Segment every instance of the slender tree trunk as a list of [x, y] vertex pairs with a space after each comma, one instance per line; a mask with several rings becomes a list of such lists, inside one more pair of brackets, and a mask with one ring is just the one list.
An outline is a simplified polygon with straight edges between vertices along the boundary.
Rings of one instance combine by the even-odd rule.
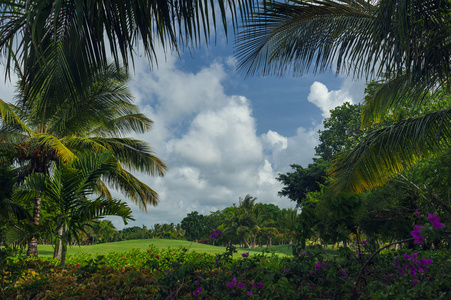
[[[39, 196], [34, 199], [33, 220], [33, 224], [37, 226], [39, 225], [40, 216], [41, 204], [42, 198]], [[34, 255], [32, 256], [38, 257], [37, 241], [36, 237], [32, 237], [28, 244], [27, 256]]]
[[[63, 229], [64, 228], [60, 227], [57, 232], [57, 239], [55, 242], [54, 258], [59, 259], [61, 259], [62, 251], [62, 237]], [[60, 218], [61, 220], [61, 217]]]
[[64, 268], [65, 268], [65, 264], [67, 251], [67, 243], [65, 242], [66, 243], [62, 243], [62, 247], [61, 260], [61, 267]]

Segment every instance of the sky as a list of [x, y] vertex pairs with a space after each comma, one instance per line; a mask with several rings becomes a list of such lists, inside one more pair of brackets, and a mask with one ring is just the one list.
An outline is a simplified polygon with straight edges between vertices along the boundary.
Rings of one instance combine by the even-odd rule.
[[[164, 177], [153, 177], [138, 173], [134, 174], [159, 194], [160, 202], [157, 207], [149, 206], [147, 212], [139, 210], [137, 206], [118, 193], [113, 195], [128, 202], [137, 221], [129, 222], [127, 226], [146, 226], [150, 228], [157, 223], [179, 223], [188, 213], [195, 211], [205, 215], [232, 205], [248, 194], [257, 198], [257, 202], [272, 203], [282, 208], [294, 207], [295, 203], [284, 197], [279, 197], [278, 192], [284, 187], [276, 179], [277, 175], [291, 172], [290, 164], [298, 164], [307, 167], [316, 153], [314, 148], [318, 143], [318, 130], [322, 129], [322, 121], [329, 116], [329, 110], [346, 102], [357, 103], [363, 99], [364, 83], [330, 73], [315, 74], [311, 73], [296, 78], [289, 74], [282, 77], [268, 76], [245, 77], [236, 70], [233, 54], [233, 41], [219, 38], [216, 45], [202, 46], [198, 49], [183, 52], [179, 55], [158, 51], [158, 66], [151, 67], [144, 56], [136, 55], [135, 66], [129, 86], [141, 111], [154, 121], [153, 130], [144, 134], [132, 136], [146, 141], [151, 145], [156, 155], [168, 165], [168, 170]], [[0, 82], [0, 98], [11, 103], [14, 92], [14, 83]], [[119, 230], [125, 227], [120, 218], [108, 217]]]

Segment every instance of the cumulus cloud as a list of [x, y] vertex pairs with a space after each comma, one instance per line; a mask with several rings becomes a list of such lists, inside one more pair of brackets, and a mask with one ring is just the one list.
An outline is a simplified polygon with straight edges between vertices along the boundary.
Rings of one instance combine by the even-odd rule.
[[[161, 201], [157, 207], [149, 207], [148, 212], [140, 211], [136, 205], [128, 200], [137, 221], [129, 223], [128, 226], [151, 226], [156, 223], [178, 223], [189, 213], [196, 210], [203, 215], [224, 208], [238, 202], [239, 197], [243, 197], [247, 194], [257, 197], [259, 202], [275, 204], [283, 208], [295, 205], [286, 198], [280, 198], [277, 194], [282, 188], [281, 184], [275, 179], [279, 173], [285, 173], [291, 171], [289, 165], [295, 163], [305, 166], [312, 161], [315, 146], [318, 142], [318, 125], [311, 128], [299, 127], [293, 136], [285, 136], [269, 127], [264, 134], [257, 134], [257, 120], [253, 115], [252, 100], [240, 95], [230, 95], [224, 90], [225, 83], [230, 75], [227, 70], [233, 62], [232, 58], [223, 59], [224, 63], [216, 61], [201, 67], [196, 72], [183, 70], [177, 66], [177, 57], [165, 54], [160, 50], [159, 67], [151, 69], [144, 58], [138, 58], [135, 63], [135, 71], [130, 86], [138, 104], [146, 115], [154, 121], [153, 131], [135, 137], [146, 141], [154, 148], [155, 154], [169, 166], [166, 176], [157, 178], [139, 173], [135, 175], [158, 193]], [[352, 95], [343, 91], [329, 91], [323, 83], [315, 82], [312, 86], [308, 100], [321, 108], [324, 116], [329, 109], [346, 101]], [[119, 218], [110, 218], [117, 228], [125, 227]], [[7, 89], [3, 86], [0, 91], [7, 95]], [[125, 198], [118, 193], [114, 193], [114, 197]]]
[[308, 101], [314, 104], [321, 109], [324, 118], [330, 117], [330, 110], [346, 102], [353, 103], [352, 99], [347, 91], [343, 90], [329, 91], [326, 85], [320, 82], [316, 81], [310, 86], [310, 92], [308, 96]]

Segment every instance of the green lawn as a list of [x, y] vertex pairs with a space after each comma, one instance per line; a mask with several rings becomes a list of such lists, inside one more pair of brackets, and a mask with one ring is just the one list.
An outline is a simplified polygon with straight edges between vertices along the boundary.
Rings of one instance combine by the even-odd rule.
[[[132, 240], [84, 246], [71, 246], [68, 250], [68, 255], [73, 255], [81, 253], [96, 255], [102, 255], [111, 252], [127, 252], [133, 249], [139, 249], [144, 251], [148, 249], [150, 245], [159, 248], [167, 249], [168, 247], [173, 248], [185, 247], [191, 251], [202, 252], [210, 254], [217, 254], [225, 252], [226, 248], [222, 247], [203, 244], [181, 240], [155, 239], [147, 239], [143, 240]], [[50, 245], [38, 245], [39, 256], [46, 257], [53, 257], [53, 247]], [[277, 255], [284, 256], [291, 255], [291, 250], [288, 245], [279, 245], [268, 249], [274, 249]], [[252, 255], [261, 253], [262, 250], [268, 248], [258, 248], [252, 249], [242, 248], [238, 248], [238, 254], [249, 252]]]

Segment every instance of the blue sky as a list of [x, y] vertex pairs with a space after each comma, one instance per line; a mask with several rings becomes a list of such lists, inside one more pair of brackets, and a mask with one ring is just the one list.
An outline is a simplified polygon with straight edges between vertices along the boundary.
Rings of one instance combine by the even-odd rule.
[[[157, 207], [149, 207], [147, 212], [140, 211], [136, 205], [130, 203], [136, 221], [127, 226], [151, 226], [156, 223], [178, 223], [189, 213], [195, 210], [203, 214], [230, 206], [248, 194], [258, 198], [257, 202], [273, 203], [282, 208], [294, 207], [294, 203], [286, 198], [280, 198], [277, 193], [282, 187], [276, 179], [277, 174], [289, 172], [292, 163], [308, 166], [314, 156], [314, 148], [318, 143], [318, 130], [322, 128], [322, 122], [329, 110], [346, 101], [354, 103], [360, 102], [363, 96], [364, 83], [337, 76], [333, 73], [315, 74], [310, 73], [300, 77], [293, 77], [290, 73], [281, 78], [271, 76], [246, 78], [235, 70], [232, 41], [226, 44], [224, 39], [218, 39], [217, 44], [190, 51], [184, 51], [180, 56], [168, 54], [159, 49], [159, 66], [151, 69], [145, 57], [136, 56], [134, 76], [129, 85], [142, 111], [155, 122], [153, 130], [137, 137], [150, 143], [158, 157], [168, 165], [169, 169], [165, 177], [155, 178], [142, 174], [136, 174], [139, 178], [159, 193], [161, 202]], [[3, 83], [0, 87], [0, 98], [6, 101], [12, 101], [13, 84]], [[125, 225], [117, 218], [110, 218], [119, 230]], [[121, 194], [115, 193], [116, 197], [126, 200]]]

